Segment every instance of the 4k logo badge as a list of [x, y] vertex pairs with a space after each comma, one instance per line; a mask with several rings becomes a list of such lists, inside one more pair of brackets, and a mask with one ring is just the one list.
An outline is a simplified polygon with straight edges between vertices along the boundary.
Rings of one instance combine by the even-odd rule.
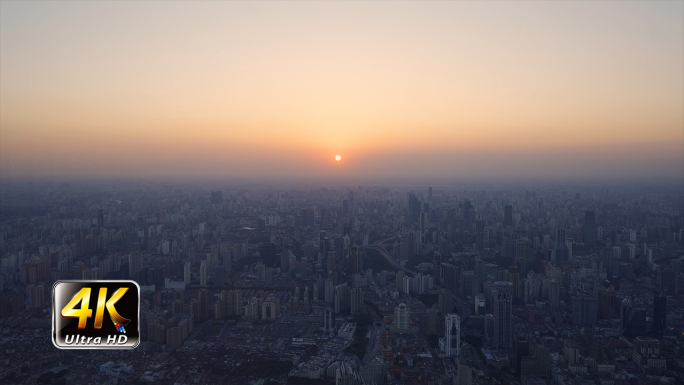
[[140, 339], [140, 290], [138, 285], [135, 281], [121, 280], [99, 280], [93, 281], [81, 280], [57, 281], [53, 287], [53, 344], [60, 349], [132, 349], [138, 346]]

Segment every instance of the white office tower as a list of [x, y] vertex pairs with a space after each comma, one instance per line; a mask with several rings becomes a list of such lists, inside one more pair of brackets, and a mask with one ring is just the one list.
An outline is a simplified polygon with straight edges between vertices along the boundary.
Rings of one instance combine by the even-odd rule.
[[635, 260], [636, 258], [636, 246], [635, 244], [629, 243], [627, 246], [630, 260]]
[[190, 262], [186, 262], [184, 265], [184, 282], [186, 287], [189, 287], [191, 282], [191, 264]]
[[614, 246], [612, 249], [612, 258], [615, 259], [621, 259], [621, 248], [618, 246]]
[[207, 268], [206, 261], [202, 261], [201, 263], [200, 270], [200, 285], [203, 286], [207, 286]]
[[405, 330], [410, 328], [410, 312], [405, 303], [400, 303], [398, 307], [395, 307], [394, 312], [394, 326], [398, 329]]
[[445, 346], [444, 350], [447, 357], [458, 356], [460, 352], [460, 319], [458, 315], [454, 314], [447, 314], [445, 317], [445, 326], [446, 330], [445, 335]]
[[494, 348], [510, 348], [512, 345], [512, 304], [511, 289], [512, 283], [505, 281], [495, 282], [495, 287], [492, 293], [492, 297], [494, 305]]

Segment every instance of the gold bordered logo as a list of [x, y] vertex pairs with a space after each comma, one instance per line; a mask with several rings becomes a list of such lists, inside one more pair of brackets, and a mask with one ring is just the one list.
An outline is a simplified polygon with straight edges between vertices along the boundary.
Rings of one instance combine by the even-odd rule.
[[53, 304], [52, 309], [53, 331], [53, 344], [60, 349], [132, 349], [138, 346], [140, 339], [140, 290], [138, 285], [135, 281], [125, 280], [74, 280], [72, 281], [57, 281], [53, 287]]

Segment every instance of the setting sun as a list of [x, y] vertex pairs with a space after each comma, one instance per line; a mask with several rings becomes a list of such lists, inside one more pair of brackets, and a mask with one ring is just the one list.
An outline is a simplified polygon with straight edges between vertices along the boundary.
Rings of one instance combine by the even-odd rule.
[[340, 155], [336, 155], [338, 156], [335, 156], [336, 161], [340, 161], [341, 160], [341, 156]]

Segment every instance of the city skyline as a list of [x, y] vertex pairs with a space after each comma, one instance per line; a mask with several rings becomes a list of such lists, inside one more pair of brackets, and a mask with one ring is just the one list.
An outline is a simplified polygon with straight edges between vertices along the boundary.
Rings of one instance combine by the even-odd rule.
[[533, 178], [612, 179], [656, 178], [682, 180], [684, 173], [684, 31], [682, 2], [348, 3], [237, 3], [201, 2], [159, 3], [3, 2], [0, 23], [0, 174], [5, 178], [246, 178], [326, 178], [333, 181], [366, 178]]
[[0, 0], [0, 384], [453, 385], [684, 384], [684, 15], [684, 1], [24, 1]]

